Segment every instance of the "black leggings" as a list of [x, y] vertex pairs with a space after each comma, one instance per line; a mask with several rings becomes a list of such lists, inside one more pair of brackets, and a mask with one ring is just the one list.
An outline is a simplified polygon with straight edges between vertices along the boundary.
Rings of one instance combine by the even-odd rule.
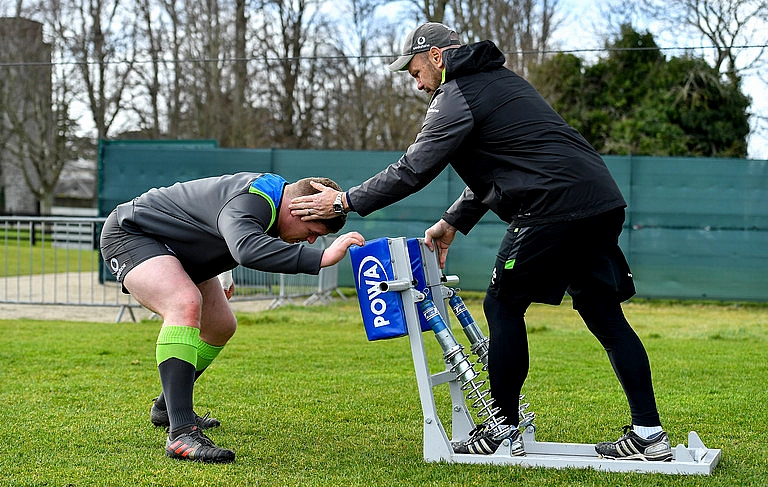
[[[628, 400], [633, 424], [640, 426], [655, 426], [661, 424], [656, 406], [648, 357], [642, 343], [625, 318], [621, 306], [614, 297], [596, 294], [579, 293], [574, 299], [574, 306], [588, 327], [604, 348]], [[518, 412], [519, 396], [529, 369], [529, 355], [526, 328], [524, 316], [531, 302], [515, 302], [507, 298], [503, 302], [487, 294], [484, 301], [484, 312], [488, 322], [490, 333], [489, 356], [489, 377], [492, 395], [501, 409], [500, 414], [506, 416], [506, 423], [515, 425], [519, 423]]]

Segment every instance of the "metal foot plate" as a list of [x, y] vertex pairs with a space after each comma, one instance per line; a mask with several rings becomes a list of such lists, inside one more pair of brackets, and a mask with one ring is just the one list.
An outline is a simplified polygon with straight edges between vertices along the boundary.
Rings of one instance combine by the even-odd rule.
[[673, 460], [669, 462], [649, 462], [634, 460], [616, 460], [601, 458], [596, 454], [593, 444], [586, 444], [543, 442], [536, 442], [534, 428], [528, 428], [523, 434], [526, 456], [512, 456], [510, 452], [510, 443], [504, 442], [494, 455], [453, 454], [448, 461], [455, 463], [512, 465], [561, 469], [570, 468], [582, 468], [613, 472], [657, 473], [691, 475], [710, 475], [720, 459], [721, 450], [706, 448], [696, 432], [690, 432], [688, 436], [688, 448], [681, 444], [673, 449]]

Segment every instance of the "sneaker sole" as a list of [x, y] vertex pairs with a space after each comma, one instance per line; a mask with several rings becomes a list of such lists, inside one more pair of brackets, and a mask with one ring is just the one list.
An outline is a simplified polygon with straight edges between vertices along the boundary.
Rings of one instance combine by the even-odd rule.
[[674, 458], [671, 453], [660, 457], [650, 457], [646, 455], [642, 454], [637, 454], [625, 456], [613, 456], [601, 454], [597, 454], [599, 458], [613, 460], [634, 460], [650, 462], [663, 462], [670, 461]]
[[176, 452], [166, 450], [166, 456], [173, 459], [178, 460], [190, 461], [204, 463], [231, 463], [235, 461], [235, 456], [230, 457], [218, 458], [214, 459], [198, 458], [192, 458], [183, 456], [175, 453]]

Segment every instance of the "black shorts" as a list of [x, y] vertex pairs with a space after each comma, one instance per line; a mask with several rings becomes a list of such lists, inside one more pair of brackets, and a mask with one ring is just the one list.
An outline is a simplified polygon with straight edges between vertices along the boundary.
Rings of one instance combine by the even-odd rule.
[[487, 293], [503, 301], [536, 302], [555, 305], [560, 304], [566, 291], [575, 298], [581, 293], [589, 293], [596, 290], [619, 302], [624, 301], [636, 293], [629, 265], [618, 243], [624, 220], [624, 209], [616, 209], [597, 216], [582, 219], [528, 227], [519, 227], [514, 222], [509, 226], [501, 243]]
[[105, 221], [101, 234], [100, 243], [101, 255], [107, 267], [115, 277], [117, 281], [122, 283], [124, 277], [128, 272], [139, 264], [153, 257], [165, 255], [175, 255], [173, 251], [165, 244], [145, 234], [139, 232], [133, 233], [127, 231], [118, 225], [116, 213], [113, 211]]

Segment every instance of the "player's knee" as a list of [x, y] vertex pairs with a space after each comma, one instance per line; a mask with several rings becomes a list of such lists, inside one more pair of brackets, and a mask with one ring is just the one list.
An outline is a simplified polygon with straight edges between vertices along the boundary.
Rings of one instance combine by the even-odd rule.
[[232, 337], [235, 333], [237, 328], [237, 320], [233, 313], [218, 313], [215, 320], [211, 320], [201, 323], [201, 338], [205, 336], [205, 341], [219, 346], [226, 344]]
[[197, 313], [199, 315], [202, 309], [203, 301], [202, 295], [196, 287], [190, 286], [182, 290], [178, 291], [174, 297], [174, 301], [178, 304], [179, 307], [193, 313]]
[[165, 321], [189, 325], [194, 324], [199, 324], [201, 316], [202, 306], [202, 297], [195, 287], [189, 287], [184, 289], [178, 289], [166, 302], [165, 309], [161, 309], [155, 310], [161, 315]]
[[226, 318], [228, 319], [223, 320], [219, 327], [220, 332], [220, 336], [227, 341], [235, 334], [237, 327], [237, 320], [234, 314], [230, 313]]
[[595, 287], [576, 293], [571, 293], [573, 309], [584, 315], [592, 315], [598, 313], [608, 305], [613, 305], [616, 301], [615, 296], [611, 293], [604, 286], [596, 285]]

